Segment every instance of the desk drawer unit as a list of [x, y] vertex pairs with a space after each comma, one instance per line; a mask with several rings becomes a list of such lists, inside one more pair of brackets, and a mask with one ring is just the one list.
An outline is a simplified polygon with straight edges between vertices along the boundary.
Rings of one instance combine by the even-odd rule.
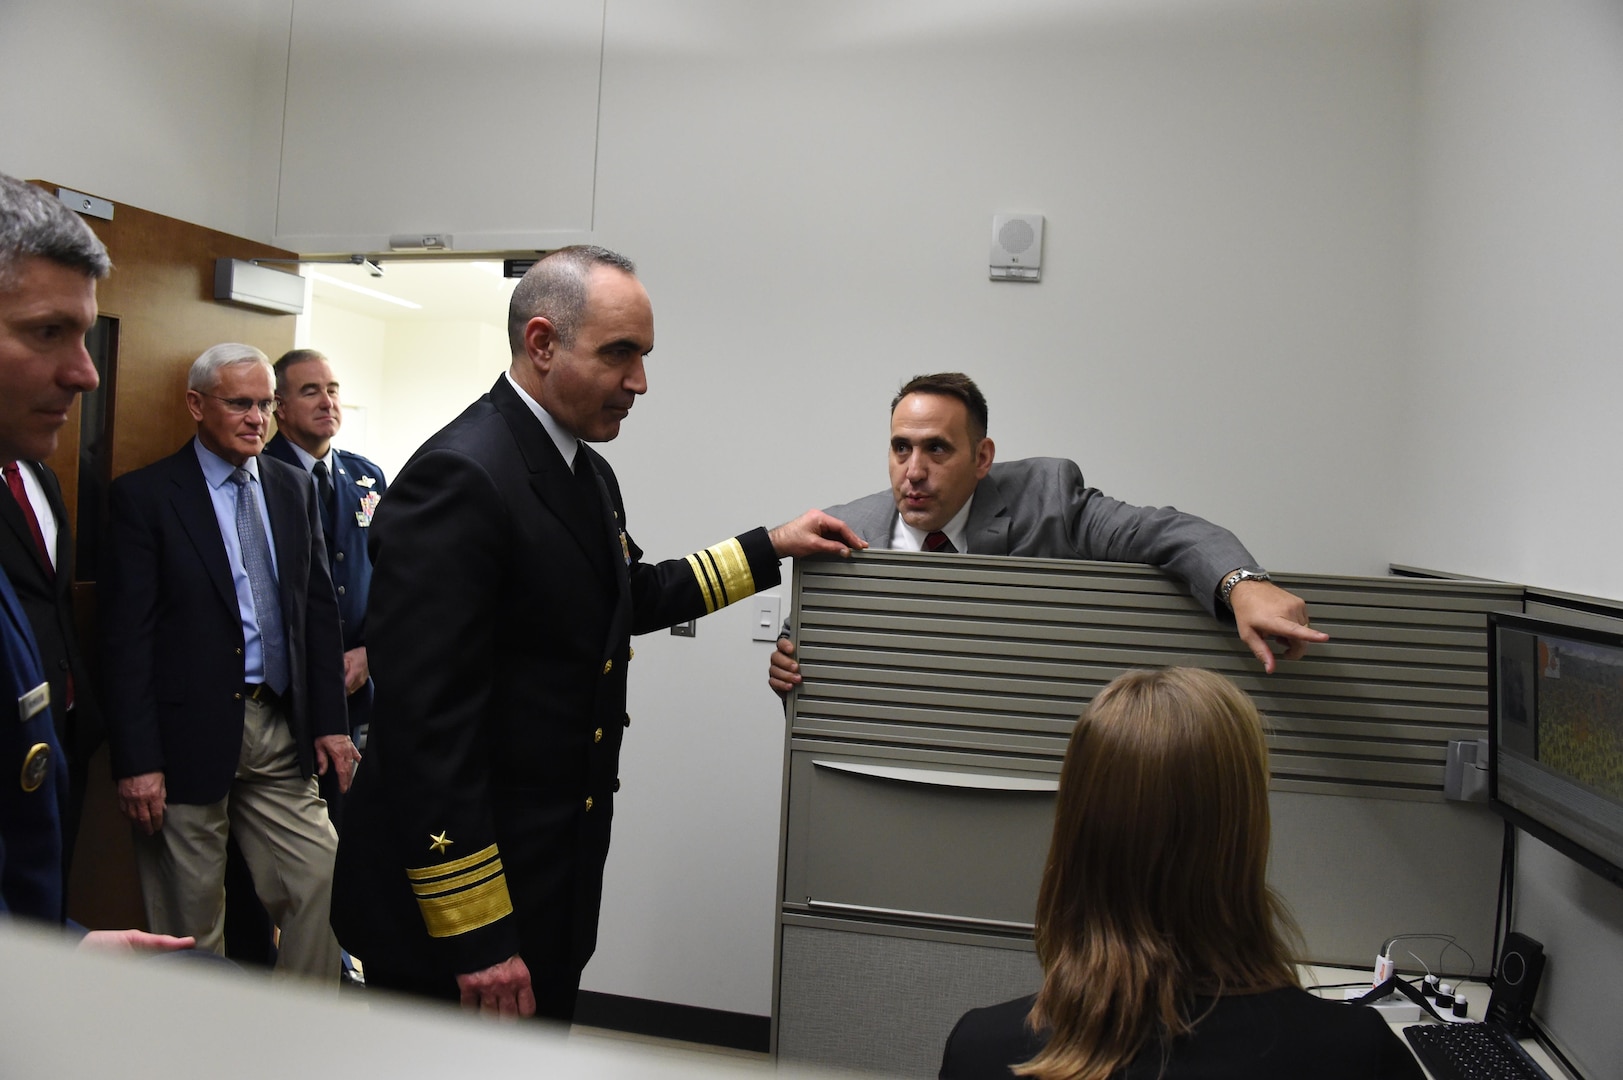
[[787, 859], [784, 871], [784, 911], [876, 919], [1028, 935], [1051, 828], [1059, 762], [1055, 759], [1001, 760], [985, 755], [932, 753], [906, 748], [865, 748], [857, 745], [796, 740], [791, 753]]

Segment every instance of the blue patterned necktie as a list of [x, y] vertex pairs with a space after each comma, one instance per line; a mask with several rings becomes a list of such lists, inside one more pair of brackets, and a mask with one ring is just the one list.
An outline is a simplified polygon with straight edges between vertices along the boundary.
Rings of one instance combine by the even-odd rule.
[[229, 477], [237, 487], [235, 522], [245, 571], [249, 579], [260, 635], [265, 683], [279, 695], [285, 693], [289, 682], [286, 643], [278, 591], [272, 568], [268, 539], [249, 484], [251, 478], [244, 468], [239, 467]]

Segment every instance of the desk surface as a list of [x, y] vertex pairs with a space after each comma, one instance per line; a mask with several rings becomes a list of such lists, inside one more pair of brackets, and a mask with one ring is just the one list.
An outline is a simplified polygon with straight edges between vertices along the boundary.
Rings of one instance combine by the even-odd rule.
[[[1299, 970], [1304, 987], [1324, 987], [1319, 996], [1340, 999], [1343, 990], [1330, 988], [1344, 984], [1370, 980], [1370, 969], [1357, 969], [1334, 967], [1304, 966]], [[1456, 984], [1467, 995], [1469, 1019], [1483, 1020], [1491, 991], [1486, 984], [1472, 979]], [[1529, 1038], [1521, 1041], [1529, 1056], [1555, 1080], [1573, 1080], [1572, 1075], [1562, 1068], [1536, 1040]], [[1435, 1023], [1429, 1016], [1420, 1021], [1404, 1021], [1388, 1023], [1394, 1033], [1408, 1045], [1402, 1034], [1404, 1028], [1418, 1022]], [[1426, 1069], [1428, 1078], [1433, 1075]]]

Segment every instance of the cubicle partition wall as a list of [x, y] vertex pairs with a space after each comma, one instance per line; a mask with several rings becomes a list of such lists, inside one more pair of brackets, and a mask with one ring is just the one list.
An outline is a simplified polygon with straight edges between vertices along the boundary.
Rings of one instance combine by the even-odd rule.
[[[789, 702], [774, 1041], [780, 1058], [908, 1076], [934, 1076], [949, 1026], [964, 1009], [1033, 991], [1040, 976], [1029, 936], [1061, 760], [1073, 721], [1100, 688], [1126, 668], [1189, 665], [1223, 671], [1253, 696], [1271, 723], [1274, 883], [1296, 912], [1313, 962], [1368, 964], [1384, 938], [1404, 932], [1456, 934], [1482, 974], [1488, 966], [1501, 829], [1484, 806], [1443, 801], [1446, 743], [1486, 734], [1485, 612], [1522, 607], [1522, 587], [1478, 582], [1282, 575], [1277, 580], [1307, 600], [1314, 623], [1333, 639], [1268, 677], [1226, 623], [1215, 621], [1166, 574], [1138, 565], [869, 551], [842, 561], [796, 563], [793, 623], [804, 681]], [[1461, 953], [1450, 953], [1451, 971], [1470, 967]]]

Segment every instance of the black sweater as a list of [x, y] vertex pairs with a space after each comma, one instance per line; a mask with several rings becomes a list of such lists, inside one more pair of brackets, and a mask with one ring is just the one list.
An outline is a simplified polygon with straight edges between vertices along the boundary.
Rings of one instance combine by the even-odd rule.
[[[1243, 1080], [1424, 1080], [1424, 1072], [1402, 1042], [1374, 1009], [1322, 999], [1294, 987], [1262, 993], [1218, 998], [1196, 998], [1193, 1012], [1201, 1017], [1191, 1035], [1173, 1041], [1162, 1072], [1162, 1047], [1152, 1042], [1117, 1076], [1122, 1080]], [[1046, 1043], [1046, 1034], [1032, 1033], [1024, 1022], [1035, 998], [1029, 997], [970, 1011], [961, 1018], [948, 1038], [940, 1073], [941, 1080], [1010, 1080], [1013, 1066], [1032, 1059]]]

